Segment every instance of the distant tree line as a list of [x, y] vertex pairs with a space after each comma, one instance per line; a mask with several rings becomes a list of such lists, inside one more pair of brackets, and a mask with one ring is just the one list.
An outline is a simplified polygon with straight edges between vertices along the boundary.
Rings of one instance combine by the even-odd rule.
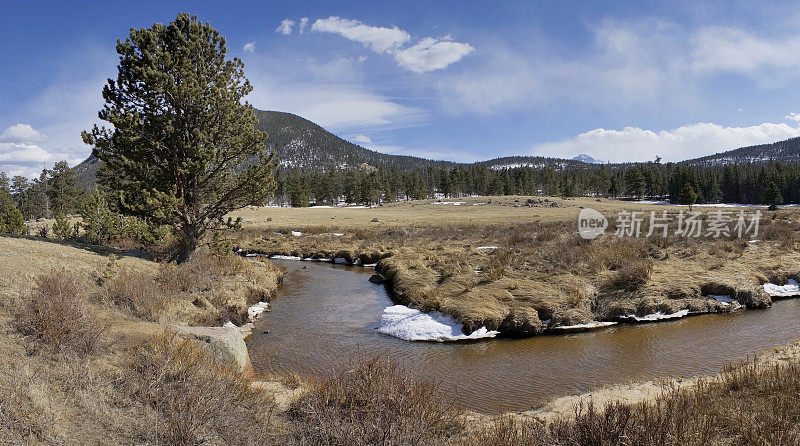
[[[276, 188], [271, 203], [300, 207], [314, 205], [335, 205], [341, 202], [364, 205], [439, 197], [454, 198], [475, 195], [509, 195], [588, 196], [634, 199], [669, 200], [686, 204], [722, 202], [771, 205], [800, 203], [800, 164], [775, 162], [716, 166], [694, 166], [685, 164], [652, 162], [642, 164], [557, 167], [523, 167], [495, 169], [477, 164], [448, 167], [432, 166], [408, 170], [364, 165], [358, 168], [318, 170], [282, 169], [275, 172]], [[122, 216], [117, 199], [98, 188], [84, 189], [78, 187], [76, 173], [62, 160], [32, 180], [22, 176], [9, 177], [0, 171], [0, 232], [25, 233], [24, 221], [55, 217], [56, 222], [52, 227], [53, 235], [62, 238], [81, 237], [94, 243], [122, 235], [145, 242], [162, 236], [145, 220]], [[81, 215], [81, 227], [66, 223], [68, 215]]]
[[404, 171], [397, 168], [373, 168], [365, 165], [360, 168], [319, 170], [285, 169], [276, 172], [277, 187], [272, 203], [291, 206], [332, 205], [342, 202], [367, 205], [404, 200], [433, 198], [437, 196], [452, 198], [474, 195], [513, 195], [590, 196], [635, 199], [671, 200], [676, 203], [686, 185], [694, 194], [696, 203], [733, 202], [747, 204], [767, 204], [800, 203], [800, 165], [793, 163], [744, 164], [719, 166], [695, 166], [684, 164], [652, 162], [641, 164], [585, 166], [560, 168], [552, 167], [522, 167], [494, 169], [479, 164], [420, 168]]
[[[167, 228], [151, 224], [148, 220], [122, 215], [115, 200], [102, 188], [83, 189], [77, 186], [78, 179], [75, 170], [69, 167], [66, 161], [56, 162], [52, 169], [43, 169], [40, 175], [32, 181], [23, 176], [8, 177], [4, 172], [0, 172], [0, 233], [8, 233], [25, 235], [29, 232], [25, 222], [43, 219], [55, 219], [51, 226], [37, 226], [37, 231], [31, 235], [64, 239], [79, 239], [92, 243], [103, 243], [110, 239], [125, 238], [145, 246], [154, 244], [168, 236]], [[80, 222], [68, 220], [74, 216], [81, 216]]]

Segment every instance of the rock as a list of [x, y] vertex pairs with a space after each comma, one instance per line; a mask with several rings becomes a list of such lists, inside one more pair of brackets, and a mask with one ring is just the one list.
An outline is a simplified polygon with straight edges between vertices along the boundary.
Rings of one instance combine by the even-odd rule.
[[246, 372], [250, 370], [250, 360], [247, 347], [241, 334], [236, 328], [229, 326], [213, 327], [172, 326], [172, 330], [180, 337], [196, 341], [212, 356], [215, 361], [221, 365], [234, 366], [241, 372]]
[[510, 311], [500, 324], [499, 331], [508, 336], [530, 336], [539, 334], [544, 330], [544, 325], [538, 316], [538, 312], [532, 308], [517, 308]]
[[370, 221], [373, 222], [379, 222], [379, 219], [378, 218], [374, 218]]
[[561, 207], [561, 204], [558, 202], [554, 201], [550, 203], [550, 207], [557, 208], [557, 207]]
[[369, 282], [376, 284], [382, 284], [384, 283], [384, 279], [382, 275], [378, 274], [374, 274], [369, 278]]

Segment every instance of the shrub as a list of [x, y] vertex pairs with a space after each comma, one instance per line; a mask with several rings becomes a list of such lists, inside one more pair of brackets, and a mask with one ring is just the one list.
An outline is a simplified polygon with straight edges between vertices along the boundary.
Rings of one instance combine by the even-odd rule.
[[200, 444], [211, 438], [216, 438], [223, 444], [251, 444], [266, 441], [270, 435], [269, 424], [275, 401], [262, 391], [253, 388], [250, 381], [233, 367], [220, 366], [194, 341], [181, 339], [167, 330], [161, 334], [146, 340], [132, 349], [126, 383], [129, 392], [136, 398], [150, 405], [160, 413], [164, 422], [156, 425], [157, 434], [167, 445], [189, 445]]
[[366, 359], [359, 356], [350, 369], [335, 377], [316, 382], [304, 396], [292, 404], [287, 414], [292, 422], [292, 437], [296, 443], [305, 445], [356, 444], [405, 445], [410, 444], [442, 444], [463, 428], [459, 412], [444, 402], [443, 395], [434, 384], [410, 378], [391, 360], [379, 358]]
[[60, 270], [41, 277], [36, 282], [36, 286], [31, 294], [29, 303], [22, 318], [22, 331], [34, 337], [43, 343], [58, 349], [67, 346], [71, 346], [82, 352], [88, 352], [94, 349], [101, 336], [103, 329], [95, 313], [90, 307], [80, 285], [76, 280], [64, 270]]
[[63, 239], [67, 239], [73, 237], [73, 227], [68, 221], [62, 211], [56, 217], [52, 229], [54, 235], [58, 238]]
[[646, 284], [650, 277], [652, 272], [652, 261], [648, 259], [639, 259], [631, 262], [622, 266], [611, 275], [605, 283], [606, 288], [612, 290], [619, 290], [634, 291]]
[[164, 293], [160, 285], [151, 277], [137, 273], [123, 271], [104, 282], [104, 290], [108, 299], [116, 305], [131, 312], [136, 316], [151, 321], [159, 321], [164, 317], [173, 299], [168, 294]]

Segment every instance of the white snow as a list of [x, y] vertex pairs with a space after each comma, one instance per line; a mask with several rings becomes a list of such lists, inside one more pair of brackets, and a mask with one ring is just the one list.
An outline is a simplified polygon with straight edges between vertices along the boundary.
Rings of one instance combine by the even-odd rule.
[[779, 285], [772, 283], [767, 283], [763, 284], [764, 291], [771, 296], [782, 297], [800, 296], [800, 284], [794, 279], [789, 279], [786, 285]]
[[302, 232], [296, 231], [292, 231], [291, 234], [293, 236], [302, 236], [303, 234]]
[[675, 319], [684, 317], [688, 315], [689, 311], [688, 309], [684, 309], [674, 313], [669, 314], [665, 314], [661, 311], [643, 316], [637, 316], [633, 314], [621, 317], [624, 319], [633, 320], [639, 322], [649, 322], [662, 320]]
[[271, 259], [288, 260], [302, 260], [302, 258], [298, 256], [277, 255], [276, 255], [274, 255], [270, 256]]
[[738, 304], [738, 301], [734, 299], [728, 295], [707, 295], [706, 297], [713, 299], [720, 303], [724, 305], [729, 305], [734, 303]]
[[[753, 204], [729, 203], [701, 203], [692, 205], [694, 207], [728, 208], [764, 208], [768, 207], [767, 205]], [[689, 205], [683, 205], [676, 203], [672, 203], [667, 200], [658, 201], [648, 200], [641, 200], [636, 203], [655, 205], [665, 205], [679, 207], [689, 207]], [[796, 204], [791, 204], [787, 205], [779, 205], [778, 208], [789, 207], [796, 207]]]
[[500, 247], [498, 246], [480, 246], [475, 248], [475, 249], [482, 250], [492, 250], [497, 249]]
[[248, 308], [248, 318], [252, 321], [259, 316], [265, 311], [269, 308], [270, 303], [261, 301], [253, 305]]
[[426, 313], [401, 305], [396, 305], [385, 308], [376, 329], [381, 333], [410, 341], [438, 341], [436, 342], [467, 340], [493, 337], [497, 335], [499, 331], [490, 331], [482, 327], [467, 335], [463, 334], [461, 324], [451, 317], [437, 312]]
[[439, 205], [450, 205], [459, 206], [465, 204], [465, 202], [434, 202], [430, 204]]
[[616, 322], [596, 321], [592, 321], [584, 324], [566, 325], [561, 325], [552, 327], [552, 330], [570, 330], [591, 329], [600, 328], [615, 325], [618, 323]]
[[479, 206], [487, 204], [484, 202], [476, 202], [478, 203], [473, 203], [473, 206]]

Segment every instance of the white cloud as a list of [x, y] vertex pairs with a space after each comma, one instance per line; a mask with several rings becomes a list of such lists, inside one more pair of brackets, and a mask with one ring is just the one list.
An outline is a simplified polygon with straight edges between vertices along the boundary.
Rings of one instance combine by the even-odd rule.
[[698, 157], [747, 146], [772, 142], [800, 136], [800, 127], [793, 127], [784, 123], [768, 123], [747, 127], [725, 127], [711, 123], [698, 123], [680, 127], [672, 130], [652, 131], [635, 127], [626, 127], [621, 130], [595, 129], [563, 141], [539, 144], [533, 147], [532, 154], [569, 158], [584, 152], [596, 158], [617, 162], [649, 161], [660, 155], [666, 161], [678, 161]]
[[47, 138], [41, 133], [28, 124], [23, 124], [19, 123], [9, 127], [0, 134], [0, 142], [22, 143], [38, 142], [45, 140]]
[[692, 55], [692, 68], [701, 74], [710, 74], [728, 72], [741, 74], [752, 78], [758, 82], [771, 81], [788, 73], [794, 76], [800, 67], [800, 60], [797, 56], [800, 51], [800, 35], [790, 35], [772, 39], [759, 36], [745, 30], [730, 27], [710, 26], [699, 30], [692, 39], [693, 48]]
[[243, 52], [251, 54], [255, 52], [256, 41], [246, 43], [243, 47]]
[[306, 17], [304, 17], [300, 19], [299, 26], [298, 30], [301, 35], [307, 27], [308, 25], [309, 19]]
[[787, 120], [800, 121], [800, 113], [790, 112], [789, 114], [785, 116], [786, 121]]
[[399, 47], [409, 41], [411, 36], [405, 31], [395, 26], [391, 28], [385, 27], [378, 27], [366, 25], [357, 20], [348, 19], [332, 16], [325, 19], [318, 19], [312, 24], [311, 29], [314, 32], [325, 32], [337, 34], [352, 41], [362, 43], [365, 47], [369, 48], [378, 53], [382, 53]]
[[[323, 64], [313, 59], [300, 60], [281, 59], [284, 63], [279, 65], [271, 57], [250, 61], [249, 77], [254, 89], [247, 99], [255, 106], [262, 109], [287, 111], [308, 119], [332, 131], [346, 131], [351, 134], [365, 133], [376, 128], [400, 128], [419, 125], [427, 118], [427, 113], [417, 108], [401, 104], [373, 91], [360, 81], [360, 64], [353, 59], [339, 58]], [[305, 73], [303, 78], [298, 77], [297, 72]], [[259, 66], [265, 66], [265, 70], [258, 70]]]
[[275, 31], [283, 35], [290, 35], [292, 32], [292, 27], [296, 24], [293, 20], [286, 18], [281, 21], [279, 26], [277, 27]]
[[676, 27], [664, 22], [650, 20], [632, 24], [608, 21], [593, 29], [594, 37], [592, 46], [580, 55], [567, 57], [561, 52], [552, 51], [556, 44], [544, 44], [526, 49], [519, 49], [504, 41], [482, 42], [481, 51], [483, 57], [458, 74], [445, 77], [439, 80], [439, 94], [445, 109], [454, 114], [472, 113], [487, 114], [575, 103], [582, 107], [595, 106], [603, 109], [657, 104], [662, 108], [675, 103], [693, 103], [696, 88], [687, 80], [687, 71], [682, 69], [682, 47], [675, 39]]
[[394, 145], [370, 145], [365, 147], [371, 150], [386, 154], [411, 156], [434, 160], [442, 160], [468, 163], [482, 160], [482, 158], [473, 154], [463, 151], [411, 148]]
[[44, 166], [50, 167], [57, 161], [65, 160], [71, 165], [77, 164], [85, 158], [84, 154], [79, 152], [58, 150], [48, 150], [41, 147], [34, 143], [26, 142], [0, 142], [0, 171], [7, 173], [10, 176], [21, 175], [31, 178], [37, 176], [41, 171]]
[[367, 144], [372, 142], [371, 138], [365, 135], [361, 134], [357, 135], [352, 139], [356, 142], [363, 144]]
[[458, 61], [468, 54], [474, 51], [473, 47], [466, 43], [455, 42], [447, 40], [441, 41], [428, 36], [418, 43], [405, 49], [395, 51], [395, 58], [400, 66], [416, 73], [422, 73], [444, 68], [453, 63]]

